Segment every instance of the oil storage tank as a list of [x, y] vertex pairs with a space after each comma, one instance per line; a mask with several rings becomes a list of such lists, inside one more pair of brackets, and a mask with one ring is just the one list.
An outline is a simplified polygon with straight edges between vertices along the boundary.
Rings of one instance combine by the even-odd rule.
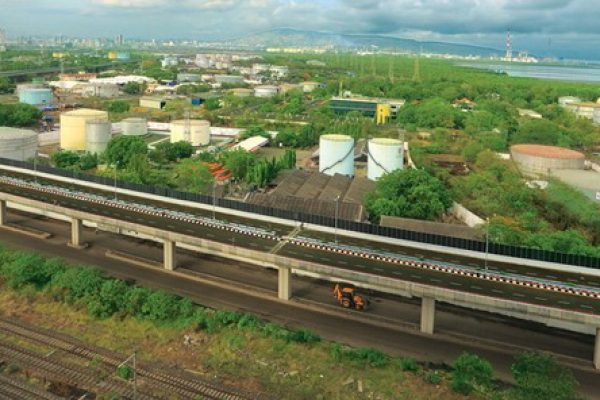
[[[171, 123], [171, 135], [170, 140], [172, 144], [179, 141], [189, 141], [194, 146], [207, 146], [210, 142], [210, 122], [205, 120], [176, 120]], [[190, 136], [186, 136], [188, 132]]]
[[354, 139], [348, 135], [330, 134], [320, 136], [319, 157], [319, 171], [325, 174], [332, 176], [338, 174], [349, 176], [354, 176]]
[[130, 136], [142, 136], [148, 134], [148, 127], [147, 120], [143, 118], [128, 118], [121, 121], [121, 126], [123, 135]]
[[0, 127], [0, 157], [21, 161], [25, 161], [34, 157], [35, 156], [38, 144], [38, 137], [37, 133], [31, 130], [6, 127]]
[[53, 93], [51, 89], [47, 88], [28, 87], [26, 88], [22, 88], [18, 90], [19, 102], [36, 106], [43, 105], [49, 105], [53, 103]]
[[517, 144], [510, 147], [512, 157], [523, 174], [530, 177], [538, 177], [548, 175], [555, 170], [567, 169], [576, 170], [583, 170], [585, 166], [585, 154], [566, 148], [533, 144]]
[[403, 145], [402, 141], [396, 139], [380, 138], [375, 138], [368, 141], [368, 178], [371, 180], [377, 180], [383, 175], [403, 168]]
[[111, 122], [107, 120], [88, 120], [86, 123], [86, 152], [100, 154], [105, 151], [111, 138]]
[[62, 113], [60, 117], [60, 146], [62, 149], [69, 150], [82, 151], [86, 149], [86, 125], [88, 121], [97, 120], [103, 120], [108, 121], [108, 112], [91, 109], [79, 109], [72, 111]]

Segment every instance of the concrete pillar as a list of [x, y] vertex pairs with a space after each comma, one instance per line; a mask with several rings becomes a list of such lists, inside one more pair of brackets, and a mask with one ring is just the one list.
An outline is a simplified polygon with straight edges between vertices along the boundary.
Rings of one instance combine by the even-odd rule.
[[595, 344], [594, 351], [594, 366], [596, 370], [600, 370], [600, 327], [597, 327], [596, 330]]
[[163, 247], [164, 261], [164, 267], [166, 270], [173, 271], [176, 266], [176, 245], [174, 241], [169, 240], [165, 239]]
[[82, 220], [77, 218], [72, 218], [71, 223], [71, 241], [70, 245], [73, 247], [81, 247], [82, 245], [81, 241], [82, 227]]
[[278, 298], [284, 300], [288, 300], [292, 297], [291, 284], [291, 269], [287, 267], [279, 267], [278, 274]]
[[421, 324], [420, 328], [422, 333], [430, 334], [434, 334], [435, 312], [435, 299], [423, 297], [422, 299], [421, 310]]
[[7, 223], [7, 219], [6, 221], [7, 216], [6, 201], [4, 200], [0, 200], [0, 225], [3, 225]]

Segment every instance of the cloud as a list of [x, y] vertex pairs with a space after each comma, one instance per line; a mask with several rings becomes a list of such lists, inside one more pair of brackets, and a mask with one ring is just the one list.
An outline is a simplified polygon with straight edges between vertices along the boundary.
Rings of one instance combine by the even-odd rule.
[[[1, 0], [6, 31], [13, 30], [22, 34], [35, 34], [33, 27], [46, 33], [98, 36], [122, 33], [130, 37], [179, 38], [204, 39], [241, 36], [248, 33], [280, 27], [348, 33], [372, 33], [437, 40], [458, 41], [502, 47], [503, 37], [508, 28], [513, 32], [516, 44], [534, 51], [546, 48], [549, 40], [556, 44], [572, 40], [571, 44], [555, 50], [583, 49], [590, 54], [597, 52], [593, 43], [594, 39], [600, 41], [600, 7], [594, 7], [589, 0], [176, 0]], [[30, 12], [34, 6], [37, 13]], [[586, 39], [579, 42], [577, 37]]]

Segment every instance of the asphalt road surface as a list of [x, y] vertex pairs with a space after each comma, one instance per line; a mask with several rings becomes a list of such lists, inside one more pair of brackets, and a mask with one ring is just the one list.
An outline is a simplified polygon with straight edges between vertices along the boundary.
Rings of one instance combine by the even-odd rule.
[[[33, 250], [48, 256], [58, 256], [76, 264], [96, 265], [114, 276], [135, 280], [142, 285], [164, 289], [188, 297], [207, 306], [252, 312], [267, 319], [294, 327], [305, 327], [320, 333], [325, 338], [359, 346], [373, 346], [395, 355], [410, 355], [420, 360], [436, 363], [449, 363], [463, 351], [472, 351], [490, 360], [497, 370], [498, 378], [508, 379], [511, 360], [518, 347], [551, 351], [557, 354], [571, 366], [581, 384], [582, 393], [589, 397], [600, 398], [600, 373], [591, 370], [593, 337], [543, 327], [539, 325], [443, 305], [438, 306], [436, 316], [436, 336], [423, 335], [409, 325], [418, 323], [420, 302], [372, 293], [373, 308], [366, 315], [337, 308], [331, 294], [331, 285], [310, 279], [293, 277], [294, 301], [284, 303], [276, 300], [276, 272], [245, 264], [189, 252], [178, 250], [179, 272], [191, 271], [228, 280], [231, 286], [254, 286], [262, 292], [270, 291], [274, 298], [257, 297], [225, 287], [174, 277], [162, 271], [139, 267], [105, 257], [106, 250], [119, 251], [157, 261], [162, 259], [162, 247], [151, 242], [85, 229], [83, 239], [92, 244], [87, 250], [75, 250], [65, 245], [70, 236], [70, 227], [67, 223], [10, 211], [8, 221], [22, 226], [52, 233], [53, 237], [48, 240], [39, 240], [17, 233], [0, 230], [0, 242], [13, 248]], [[372, 316], [397, 322], [399, 328], [393, 328], [373, 322]], [[305, 302], [322, 304], [315, 307], [304, 307]]]

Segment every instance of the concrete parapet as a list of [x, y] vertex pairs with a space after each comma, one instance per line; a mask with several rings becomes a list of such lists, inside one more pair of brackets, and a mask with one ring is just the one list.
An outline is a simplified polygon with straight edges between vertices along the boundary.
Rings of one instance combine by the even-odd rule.
[[595, 340], [594, 355], [593, 362], [596, 370], [600, 370], [600, 327], [597, 327], [596, 330]]
[[7, 214], [6, 201], [4, 200], [0, 200], [0, 225], [5, 225], [7, 221], [6, 218], [7, 217], [6, 212]]

